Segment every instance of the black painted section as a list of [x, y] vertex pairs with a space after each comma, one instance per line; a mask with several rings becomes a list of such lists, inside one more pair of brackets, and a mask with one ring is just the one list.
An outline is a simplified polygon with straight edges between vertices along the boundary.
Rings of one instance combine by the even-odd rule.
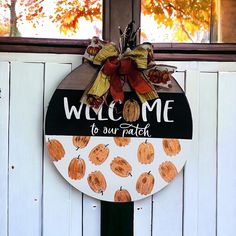
[[[129, 123], [125, 121], [122, 116], [122, 111], [123, 105], [116, 104], [112, 113], [116, 121], [110, 119], [108, 113], [108, 106], [104, 104], [100, 118], [91, 108], [86, 116], [86, 106], [80, 103], [81, 96], [85, 92], [81, 90], [67, 90], [57, 89], [54, 94], [50, 102], [46, 117], [46, 125], [45, 130], [47, 135], [55, 135], [102, 136], [108, 136], [113, 137], [115, 136], [155, 138], [171, 138], [192, 139], [192, 120], [190, 108], [188, 102], [184, 93], [159, 93], [159, 105], [156, 104], [157, 100], [149, 101], [150, 108], [153, 104], [152, 112], [147, 110], [147, 121], [143, 120], [142, 113], [136, 122]], [[125, 95], [125, 100], [132, 99], [139, 101], [140, 109], [142, 105], [134, 92], [127, 92]], [[68, 110], [75, 109], [78, 117], [72, 112], [70, 118], [66, 117], [64, 103], [66, 98]], [[168, 120], [171, 120], [175, 122], [165, 122], [165, 104], [169, 102], [171, 109], [168, 109]], [[117, 129], [116, 133], [105, 133], [103, 128], [111, 130]], [[92, 128], [94, 124], [98, 128], [98, 133], [92, 133]], [[135, 133], [136, 127], [140, 130], [141, 129], [148, 131], [144, 132]], [[110, 96], [106, 99], [109, 105], [112, 100]], [[157, 106], [162, 106], [159, 112]], [[124, 133], [124, 128], [128, 132]], [[160, 114], [159, 121], [158, 118], [158, 114]]]
[[118, 203], [106, 202], [102, 201], [101, 204], [101, 236], [132, 236], [134, 235], [133, 228], [133, 222], [134, 218], [133, 216], [134, 208], [134, 204], [133, 202], [125, 203]]

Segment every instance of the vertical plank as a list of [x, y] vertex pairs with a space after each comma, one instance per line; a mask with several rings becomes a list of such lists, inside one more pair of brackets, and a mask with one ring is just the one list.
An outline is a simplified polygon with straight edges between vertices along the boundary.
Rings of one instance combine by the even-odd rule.
[[217, 230], [218, 236], [232, 236], [236, 235], [236, 229], [235, 225], [236, 221], [236, 177], [235, 173], [236, 161], [236, 150], [235, 145], [236, 141], [236, 111], [235, 100], [236, 72], [226, 73], [219, 73], [219, 97], [218, 120], [218, 210], [217, 214], [218, 222]]
[[[46, 236], [56, 235], [61, 236], [67, 235], [72, 236], [78, 236], [82, 235], [82, 194], [68, 184], [56, 169], [53, 164], [48, 155], [47, 149], [45, 150], [44, 159], [44, 177], [43, 200], [43, 210], [44, 214], [43, 221], [43, 235]], [[59, 83], [64, 79], [67, 74], [71, 72], [71, 64], [62, 64], [46, 63], [45, 68], [45, 84], [44, 107], [46, 114], [47, 107], [52, 96]]]
[[147, 197], [147, 198], [134, 202], [134, 235], [137, 236], [143, 236], [143, 235], [147, 236], [151, 236], [151, 232], [152, 230], [151, 226], [152, 222], [152, 197]]
[[10, 113], [10, 127], [9, 158], [9, 236], [16, 236], [21, 235], [28, 236], [33, 236], [41, 235], [41, 215], [42, 175], [42, 134], [43, 112], [43, 81], [44, 65], [35, 63], [11, 63], [11, 82]]
[[[152, 229], [153, 235], [170, 236], [168, 235], [182, 236], [182, 220], [183, 198], [183, 172], [181, 172], [175, 180], [164, 189], [159, 192], [153, 196], [153, 202]], [[177, 72], [174, 76], [177, 81], [184, 91], [185, 88], [185, 72]], [[168, 227], [168, 225], [171, 226], [172, 227]]]
[[9, 62], [0, 62], [0, 113], [1, 111], [0, 120], [0, 194], [0, 236], [7, 236], [8, 212], [8, 133], [9, 111]]
[[185, 166], [184, 173], [184, 198], [183, 219], [183, 234], [186, 236], [190, 235], [193, 236], [199, 236], [198, 231], [198, 154], [199, 120], [198, 116], [199, 112], [199, 78], [198, 63], [194, 62], [190, 62], [187, 68], [186, 75], [186, 94], [191, 108], [193, 120], [193, 138], [192, 143], [190, 148], [192, 151], [187, 162]]
[[99, 200], [92, 198], [86, 195], [83, 195], [83, 236], [98, 236], [101, 229], [101, 204]]
[[214, 236], [216, 232], [216, 150], [217, 120], [217, 73], [200, 73], [200, 77], [199, 110], [200, 110], [199, 117], [199, 176], [198, 213], [198, 234], [202, 236]]

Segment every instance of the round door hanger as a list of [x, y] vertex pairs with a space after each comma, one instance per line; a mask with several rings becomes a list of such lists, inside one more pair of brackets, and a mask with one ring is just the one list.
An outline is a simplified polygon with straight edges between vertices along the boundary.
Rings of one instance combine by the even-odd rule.
[[45, 127], [46, 139], [49, 155], [60, 174], [73, 186], [82, 192], [97, 199], [108, 201], [123, 202], [135, 201], [151, 195], [159, 191], [166, 186], [176, 177], [183, 167], [189, 154], [189, 141], [192, 137], [192, 121], [191, 112], [185, 95], [176, 81], [172, 77], [172, 85], [167, 88], [157, 88], [158, 97], [148, 102], [141, 102], [136, 93], [128, 89], [124, 89], [124, 103], [115, 102], [108, 93], [106, 100], [98, 112], [81, 101], [88, 87], [96, 77], [98, 69], [86, 61], [63, 80], [53, 95], [48, 108]]

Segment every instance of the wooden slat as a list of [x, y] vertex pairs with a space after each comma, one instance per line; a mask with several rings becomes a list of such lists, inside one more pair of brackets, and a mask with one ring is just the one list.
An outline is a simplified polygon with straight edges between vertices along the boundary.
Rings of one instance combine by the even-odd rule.
[[0, 109], [1, 113], [0, 118], [0, 194], [0, 236], [7, 236], [8, 226], [7, 228], [8, 221], [7, 223], [8, 217], [8, 162], [8, 139], [9, 105], [9, 62], [1, 62], [0, 65]]
[[43, 78], [44, 68], [43, 64], [17, 63], [11, 63], [11, 85], [10, 108], [10, 127], [9, 158], [9, 235], [14, 236], [22, 235], [27, 236], [37, 236], [41, 235], [41, 207], [42, 185], [42, 135], [43, 113]]
[[183, 214], [184, 212], [183, 219], [183, 235], [199, 236], [198, 233], [198, 133], [199, 121], [198, 117], [199, 111], [198, 107], [199, 97], [199, 84], [198, 63], [190, 63], [186, 68], [188, 69], [186, 73], [186, 94], [191, 108], [193, 119], [193, 138], [191, 146], [190, 144], [191, 153], [185, 166], [184, 177], [184, 205]]
[[152, 214], [152, 197], [148, 197], [144, 199], [134, 202], [134, 235], [137, 236], [143, 236], [143, 235], [147, 236], [151, 236], [151, 232]]
[[236, 163], [236, 150], [235, 146], [236, 142], [236, 109], [235, 102], [236, 72], [232, 73], [219, 73], [219, 97], [218, 120], [218, 206], [217, 215], [218, 221], [217, 230], [218, 236], [232, 236], [236, 235], [236, 229], [235, 225], [236, 221], [236, 177], [235, 173]]
[[[163, 190], [153, 196], [153, 202], [152, 229], [153, 235], [170, 236], [168, 235], [182, 236], [182, 220], [183, 198], [183, 172], [181, 172], [177, 178]], [[185, 72], [179, 72], [174, 74], [175, 78], [184, 91], [185, 88]], [[167, 225], [171, 225], [171, 227], [167, 227]]]
[[98, 200], [90, 197], [86, 195], [84, 195], [83, 198], [83, 236], [98, 236], [101, 229], [101, 224], [100, 226], [101, 220], [101, 202]]
[[217, 73], [200, 73], [199, 98], [199, 165], [199, 179], [198, 183], [199, 187], [198, 198], [198, 235], [205, 236], [215, 236], [216, 230], [216, 157], [217, 131]]
[[[58, 235], [70, 235], [74, 236], [75, 235], [79, 236], [82, 235], [82, 194], [68, 184], [56, 169], [53, 164], [48, 155], [47, 149], [45, 150], [44, 163], [44, 176], [43, 207], [43, 211], [44, 215], [43, 220], [43, 236]], [[46, 112], [47, 107], [53, 93], [61, 81], [67, 74], [71, 72], [71, 64], [61, 64], [47, 63], [45, 67], [45, 97], [44, 102], [45, 112]]]

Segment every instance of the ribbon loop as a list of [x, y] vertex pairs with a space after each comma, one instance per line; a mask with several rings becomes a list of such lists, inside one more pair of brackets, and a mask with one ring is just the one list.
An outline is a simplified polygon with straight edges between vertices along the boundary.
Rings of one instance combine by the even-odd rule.
[[[155, 89], [149, 81], [143, 76], [142, 70], [146, 70], [148, 65], [148, 59], [149, 51], [144, 47], [140, 45], [132, 50], [127, 50], [124, 54], [120, 55], [116, 47], [113, 43], [107, 43], [101, 47], [101, 48], [93, 58], [93, 64], [98, 65], [103, 65], [94, 82], [87, 94], [89, 101], [87, 98], [87, 103], [93, 107], [94, 100], [104, 101], [101, 98], [105, 97], [109, 90], [115, 102], [119, 101], [123, 102], [124, 100], [123, 82], [125, 78], [130, 86], [136, 93], [142, 102], [154, 99], [158, 97], [157, 93]], [[89, 102], [93, 100], [93, 103]]]

